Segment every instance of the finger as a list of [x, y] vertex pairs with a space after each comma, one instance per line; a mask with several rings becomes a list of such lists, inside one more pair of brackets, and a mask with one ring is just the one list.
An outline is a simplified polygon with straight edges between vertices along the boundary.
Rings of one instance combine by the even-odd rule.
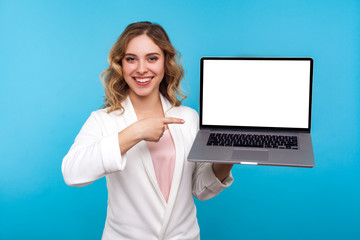
[[164, 118], [163, 119], [163, 123], [166, 124], [182, 124], [186, 122], [183, 119], [170, 117], [166, 117]]

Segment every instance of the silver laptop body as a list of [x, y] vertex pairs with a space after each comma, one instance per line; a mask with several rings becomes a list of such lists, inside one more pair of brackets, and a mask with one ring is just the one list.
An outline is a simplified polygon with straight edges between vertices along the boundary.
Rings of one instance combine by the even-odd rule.
[[198, 133], [188, 156], [188, 161], [199, 162], [210, 162], [297, 167], [315, 167], [312, 143], [310, 132], [311, 124], [313, 58], [259, 58], [237, 57], [203, 57], [200, 61], [200, 129]]

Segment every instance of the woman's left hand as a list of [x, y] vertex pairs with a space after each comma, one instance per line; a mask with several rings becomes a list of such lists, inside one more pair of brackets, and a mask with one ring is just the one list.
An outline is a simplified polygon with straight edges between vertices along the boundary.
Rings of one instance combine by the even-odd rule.
[[225, 180], [225, 178], [229, 176], [232, 168], [234, 164], [227, 164], [213, 163], [213, 170], [215, 175], [220, 181], [221, 182]]

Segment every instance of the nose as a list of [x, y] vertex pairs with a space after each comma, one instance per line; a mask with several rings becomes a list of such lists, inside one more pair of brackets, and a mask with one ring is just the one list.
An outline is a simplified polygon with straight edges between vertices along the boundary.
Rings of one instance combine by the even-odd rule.
[[138, 62], [137, 71], [139, 74], [143, 74], [147, 72], [148, 68], [147, 70], [147, 65], [145, 61], [143, 60], [141, 60]]

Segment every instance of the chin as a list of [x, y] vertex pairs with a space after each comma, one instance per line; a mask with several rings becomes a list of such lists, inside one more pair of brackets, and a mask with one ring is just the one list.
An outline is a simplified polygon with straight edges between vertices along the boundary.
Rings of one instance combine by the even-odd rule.
[[136, 91], [134, 92], [137, 96], [142, 97], [146, 97], [151, 95], [152, 93], [152, 91], [143, 91], [139, 90], [141, 91]]

